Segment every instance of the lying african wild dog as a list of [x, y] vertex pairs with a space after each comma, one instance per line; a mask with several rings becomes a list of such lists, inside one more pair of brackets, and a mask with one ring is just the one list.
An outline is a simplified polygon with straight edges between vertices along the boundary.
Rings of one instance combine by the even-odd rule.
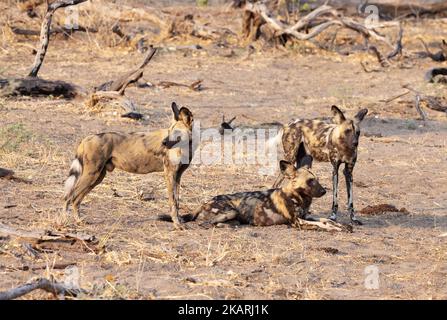
[[[299, 167], [305, 164], [311, 167], [313, 159], [324, 162], [330, 162], [333, 166], [333, 199], [331, 219], [335, 221], [337, 219], [338, 203], [337, 199], [338, 189], [338, 172], [341, 164], [345, 162], [344, 175], [345, 175], [348, 198], [348, 209], [352, 223], [363, 224], [355, 217], [353, 203], [353, 171], [357, 158], [357, 150], [359, 142], [360, 130], [359, 124], [364, 118], [369, 110], [361, 109], [356, 115], [353, 120], [347, 119], [337, 106], [331, 108], [333, 115], [332, 123], [321, 120], [296, 120], [283, 127], [278, 137], [282, 142], [285, 159]], [[283, 180], [284, 176], [280, 173], [273, 187], [278, 186]]]
[[[349, 226], [345, 226], [328, 219], [321, 219], [313, 221], [304, 220], [312, 202], [312, 199], [321, 197], [327, 192], [320, 184], [317, 178], [312, 172], [305, 168], [296, 169], [292, 164], [286, 161], [280, 161], [280, 167], [283, 174], [289, 179], [287, 184], [283, 187], [279, 189], [272, 189], [264, 191], [242, 192], [226, 195], [219, 195], [214, 197], [209, 201], [200, 206], [197, 210], [190, 214], [184, 216], [186, 221], [193, 221], [197, 219], [203, 220], [204, 224], [221, 225], [224, 223], [243, 224], [248, 224], [258, 226], [267, 226], [285, 224], [289, 224], [300, 229], [305, 229], [335, 231], [350, 231], [353, 229]], [[162, 220], [169, 220], [168, 216], [158, 216]]]
[[[84, 197], [96, 186], [101, 183], [105, 176], [107, 171], [111, 172], [116, 168], [132, 173], [144, 174], [154, 172], [164, 172], [167, 185], [171, 217], [177, 227], [180, 227], [180, 220], [178, 216], [179, 204], [179, 187], [182, 174], [188, 167], [193, 155], [192, 144], [192, 137], [193, 115], [187, 108], [183, 107], [179, 109], [174, 101], [171, 106], [174, 116], [174, 121], [168, 129], [162, 129], [151, 132], [123, 133], [111, 132], [92, 135], [85, 137], [77, 148], [76, 157], [71, 166], [69, 176], [65, 183], [65, 209], [66, 213], [71, 203], [75, 212], [79, 216], [79, 207]], [[185, 147], [188, 153], [185, 160]]]

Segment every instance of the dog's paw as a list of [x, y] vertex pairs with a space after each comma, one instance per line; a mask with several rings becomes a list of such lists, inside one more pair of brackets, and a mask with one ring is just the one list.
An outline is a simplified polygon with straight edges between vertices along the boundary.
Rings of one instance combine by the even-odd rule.
[[362, 222], [355, 217], [351, 217], [351, 223], [352, 225], [356, 225], [358, 226], [363, 225], [363, 222]]
[[188, 230], [189, 228], [186, 224], [181, 222], [176, 222], [178, 223], [174, 223], [174, 229], [177, 230], [182, 230], [180, 231]]

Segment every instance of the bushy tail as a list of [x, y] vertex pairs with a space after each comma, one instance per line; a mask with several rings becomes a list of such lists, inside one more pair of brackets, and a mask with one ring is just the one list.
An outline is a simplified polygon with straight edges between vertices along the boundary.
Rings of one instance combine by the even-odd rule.
[[76, 157], [73, 161], [70, 168], [69, 175], [69, 176], [65, 182], [64, 191], [64, 200], [68, 200], [70, 197], [77, 181], [82, 173], [82, 160], [80, 157]]
[[281, 128], [276, 136], [273, 137], [268, 139], [267, 144], [268, 150], [274, 150], [279, 146], [282, 141], [283, 131], [283, 127], [281, 127]]

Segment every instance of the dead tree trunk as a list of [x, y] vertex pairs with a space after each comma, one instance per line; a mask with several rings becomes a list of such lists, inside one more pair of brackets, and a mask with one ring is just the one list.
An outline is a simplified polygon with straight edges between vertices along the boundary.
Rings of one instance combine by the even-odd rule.
[[61, 1], [56, 1], [48, 5], [44, 20], [41, 27], [40, 40], [40, 46], [36, 55], [34, 63], [32, 68], [28, 76], [31, 77], [36, 77], [40, 69], [46, 54], [48, 48], [50, 36], [51, 26], [52, 19], [55, 12], [60, 8], [79, 4], [84, 2], [88, 0], [59, 0]]

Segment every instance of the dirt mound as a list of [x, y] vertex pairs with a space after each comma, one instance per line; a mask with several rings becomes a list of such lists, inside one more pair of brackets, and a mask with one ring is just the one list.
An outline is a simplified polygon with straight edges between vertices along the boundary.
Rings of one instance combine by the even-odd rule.
[[409, 213], [407, 209], [405, 208], [397, 209], [394, 205], [388, 204], [381, 204], [377, 205], [367, 206], [359, 211], [360, 214], [365, 215], [376, 215], [383, 214], [391, 212], [399, 212], [407, 214]]

